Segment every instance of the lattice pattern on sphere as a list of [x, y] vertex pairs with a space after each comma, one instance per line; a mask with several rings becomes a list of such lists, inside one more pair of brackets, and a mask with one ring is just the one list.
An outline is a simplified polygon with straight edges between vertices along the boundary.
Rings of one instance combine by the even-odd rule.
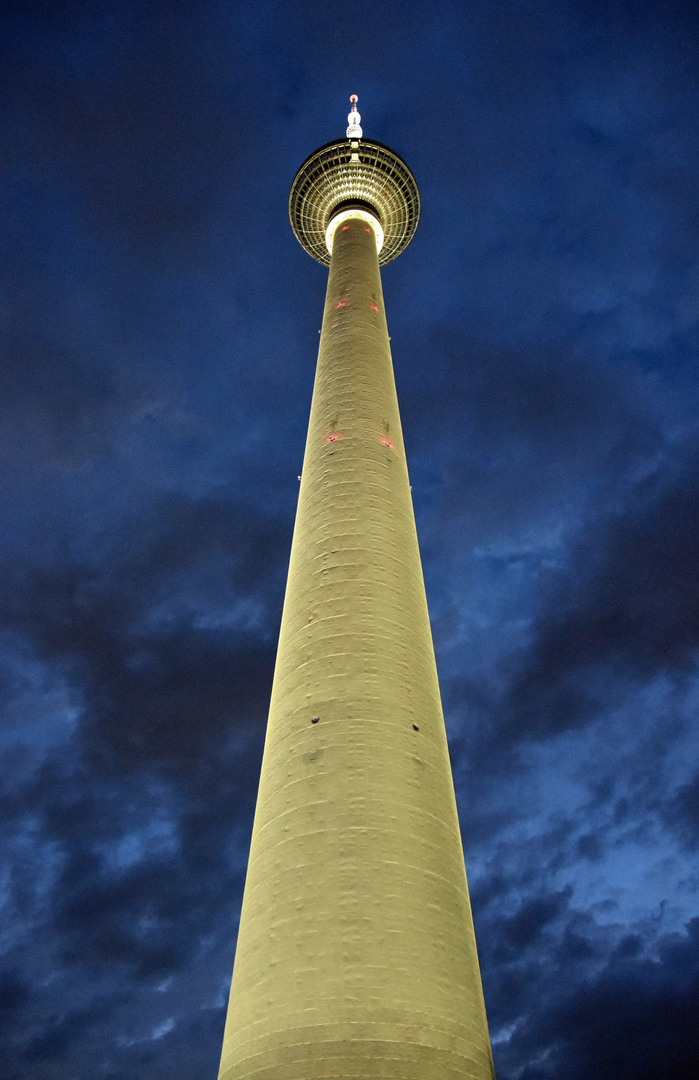
[[329, 265], [330, 257], [325, 241], [326, 229], [334, 210], [343, 203], [357, 200], [374, 208], [384, 232], [384, 244], [379, 256], [380, 265], [386, 264], [398, 256], [411, 240], [418, 224], [420, 209], [419, 193], [413, 175], [401, 158], [389, 149], [376, 142], [361, 140], [355, 147], [348, 141], [330, 143], [313, 153], [303, 164], [297, 174], [290, 193], [289, 211], [292, 228], [299, 242], [312, 257], [324, 265]]

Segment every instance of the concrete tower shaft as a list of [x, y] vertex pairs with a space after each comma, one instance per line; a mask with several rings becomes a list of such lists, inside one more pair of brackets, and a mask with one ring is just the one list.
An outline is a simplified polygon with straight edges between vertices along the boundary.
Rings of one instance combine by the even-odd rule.
[[348, 217], [335, 232], [311, 413], [219, 1080], [491, 1080], [493, 1071], [469, 899], [394, 381], [374, 232], [362, 216]]

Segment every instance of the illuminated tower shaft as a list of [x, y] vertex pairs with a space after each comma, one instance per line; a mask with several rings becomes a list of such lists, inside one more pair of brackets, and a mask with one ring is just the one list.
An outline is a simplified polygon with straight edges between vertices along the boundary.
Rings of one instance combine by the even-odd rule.
[[384, 312], [373, 214], [363, 205], [343, 208], [334, 236], [320, 348], [220, 1073], [221, 1080], [375, 1080], [485, 1080], [492, 1077], [492, 1064], [460, 837]]

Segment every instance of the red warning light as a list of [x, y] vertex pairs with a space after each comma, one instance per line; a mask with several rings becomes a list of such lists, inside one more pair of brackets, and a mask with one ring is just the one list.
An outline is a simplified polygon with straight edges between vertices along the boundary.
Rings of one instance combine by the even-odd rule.
[[339, 435], [337, 433], [333, 433], [327, 437], [325, 441], [326, 444], [334, 442], [338, 440], [339, 439]]
[[348, 225], [343, 225], [341, 231], [345, 231], [349, 229], [350, 226]]
[[381, 443], [385, 446], [393, 450], [395, 450], [395, 446], [394, 445], [391, 441], [386, 438], [382, 438]]
[[370, 234], [371, 230], [370, 228], [365, 226], [363, 230]]
[[378, 306], [374, 304], [369, 304], [369, 306], [373, 311], [378, 312]]
[[340, 301], [335, 305], [336, 309], [343, 308], [341, 307], [347, 306], [347, 301]]

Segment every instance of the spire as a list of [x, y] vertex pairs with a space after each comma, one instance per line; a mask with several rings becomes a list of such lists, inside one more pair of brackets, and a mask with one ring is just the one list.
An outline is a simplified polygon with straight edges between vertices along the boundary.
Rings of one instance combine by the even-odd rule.
[[357, 104], [358, 98], [356, 94], [350, 95], [351, 110], [348, 116], [347, 138], [351, 140], [357, 140], [361, 139], [363, 133], [360, 125], [361, 117], [357, 109]]

